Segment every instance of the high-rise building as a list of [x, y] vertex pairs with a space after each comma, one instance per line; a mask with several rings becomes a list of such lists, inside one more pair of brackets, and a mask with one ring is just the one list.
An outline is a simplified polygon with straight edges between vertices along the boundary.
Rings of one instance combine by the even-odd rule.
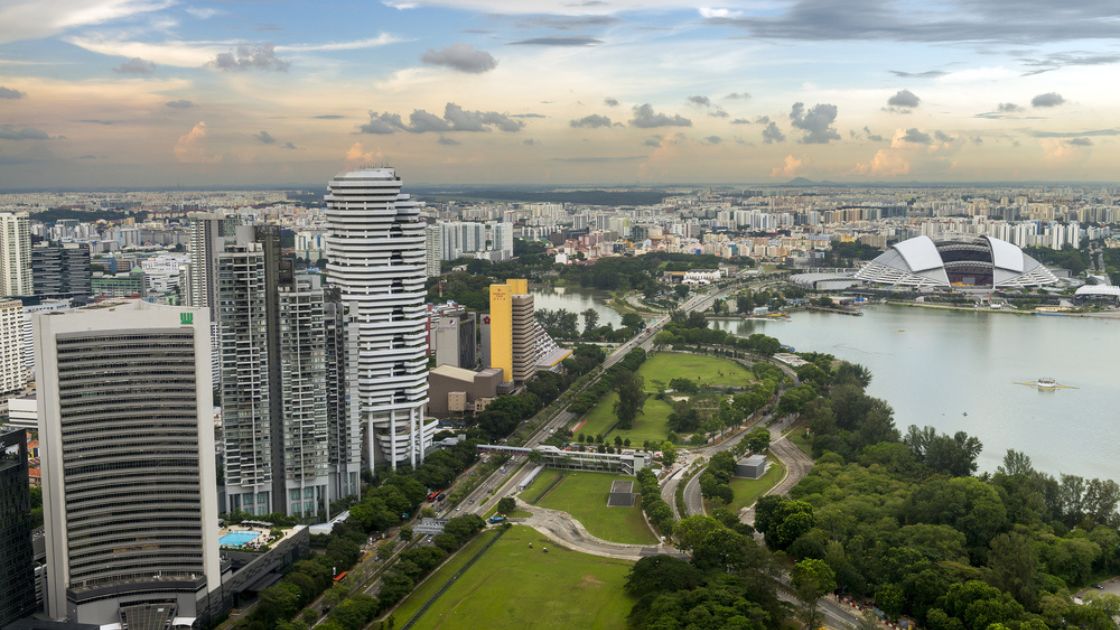
[[0, 396], [21, 391], [28, 381], [28, 371], [23, 360], [23, 306], [20, 300], [0, 300]]
[[211, 321], [216, 321], [217, 309], [217, 269], [218, 255], [224, 250], [224, 237], [226, 232], [223, 215], [212, 213], [198, 213], [191, 215], [189, 243], [190, 263], [190, 287], [189, 300], [183, 300], [190, 306], [207, 308], [211, 312]]
[[432, 315], [432, 339], [435, 350], [436, 365], [448, 365], [468, 369], [477, 367], [478, 356], [477, 347], [477, 315], [467, 311], [465, 307], [458, 305], [438, 308]]
[[568, 350], [560, 348], [535, 318], [534, 297], [529, 291], [527, 279], [508, 279], [505, 284], [490, 284], [490, 313], [483, 318], [488, 320], [488, 326], [484, 328], [484, 342], [488, 327], [489, 347], [489, 367], [503, 370], [503, 382], [522, 383], [532, 378], [539, 365], [551, 369], [572, 353]]
[[210, 594], [220, 588], [216, 483], [210, 371], [209, 316], [205, 309], [181, 308], [131, 301], [35, 317], [39, 431], [42, 460], [47, 559], [47, 611], [53, 619], [130, 628], [159, 628], [187, 623], [209, 624], [212, 608]]
[[425, 259], [426, 273], [427, 277], [438, 277], [441, 272], [441, 264], [443, 248], [441, 226], [436, 224], [426, 226], [425, 235], [426, 240], [425, 247], [426, 254]]
[[224, 474], [228, 510], [257, 514], [273, 512], [273, 434], [269, 364], [269, 315], [267, 311], [265, 254], [260, 244], [249, 240], [228, 247], [217, 257], [217, 292], [221, 362], [221, 402], [223, 418]]
[[357, 393], [362, 421], [366, 426], [368, 462], [371, 471], [378, 462], [388, 463], [395, 468], [398, 462], [421, 463], [435, 430], [435, 422], [425, 423], [424, 407], [428, 399], [425, 296], [425, 226], [420, 217], [419, 204], [401, 192], [401, 180], [392, 168], [376, 168], [340, 174], [331, 181], [326, 198], [328, 281], [339, 289], [342, 301], [348, 304], [358, 329], [359, 346], [356, 358], [359, 384]]
[[33, 279], [31, 265], [31, 251], [29, 221], [27, 213], [1, 212], [0, 217], [0, 297], [11, 296], [27, 296], [33, 294]]
[[29, 488], [27, 440], [23, 429], [9, 431], [0, 429], [0, 628], [36, 611], [34, 554], [32, 544], [32, 521]]
[[325, 365], [327, 424], [328, 445], [327, 449], [331, 499], [357, 495], [360, 487], [361, 453], [361, 430], [360, 411], [356, 393], [358, 389], [358, 363], [355, 359], [358, 350], [359, 332], [349, 312], [349, 306], [341, 300], [341, 293], [337, 287], [324, 287]]
[[49, 297], [71, 297], [91, 294], [91, 272], [89, 246], [83, 243], [56, 243], [40, 243], [32, 248], [31, 260], [34, 291], [35, 295]]

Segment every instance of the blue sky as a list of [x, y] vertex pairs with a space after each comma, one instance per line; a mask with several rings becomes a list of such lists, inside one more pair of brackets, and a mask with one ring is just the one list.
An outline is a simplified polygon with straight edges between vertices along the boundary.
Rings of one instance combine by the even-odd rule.
[[714, 2], [681, 0], [451, 0], [310, 2], [143, 0], [6, 0], [0, 4], [0, 188], [47, 185], [82, 186], [240, 185], [323, 182], [337, 171], [367, 163], [393, 163], [411, 183], [616, 184], [781, 182], [796, 176], [844, 181], [903, 181], [1114, 180], [1120, 158], [1120, 90], [1112, 89], [1120, 60], [1120, 3], [1096, 0], [1060, 5], [1042, 0], [962, 0], [934, 4], [894, 0], [775, 0]]

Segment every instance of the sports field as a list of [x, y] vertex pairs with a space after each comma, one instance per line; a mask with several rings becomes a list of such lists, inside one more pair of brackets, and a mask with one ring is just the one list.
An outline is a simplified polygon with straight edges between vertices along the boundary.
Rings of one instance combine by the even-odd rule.
[[629, 507], [607, 507], [607, 499], [612, 480], [636, 481], [632, 476], [590, 472], [554, 471], [541, 471], [559, 473], [561, 481], [548, 490], [557, 476], [539, 476], [521, 495], [522, 500], [534, 499], [534, 503], [542, 507], [566, 512], [581, 523], [593, 535], [606, 541], [634, 544], [656, 544], [657, 538], [644, 521], [639, 503]]
[[[557, 546], [529, 527], [514, 526], [436, 600], [413, 627], [417, 629], [472, 630], [479, 628], [522, 630], [526, 628], [555, 629], [586, 628], [624, 628], [633, 601], [624, 593], [623, 584], [632, 563], [578, 553]], [[448, 564], [432, 575], [426, 584], [412, 594], [394, 614], [397, 626], [401, 628], [432, 594], [440, 589], [458, 568]], [[458, 554], [468, 559], [472, 554], [473, 543]]]

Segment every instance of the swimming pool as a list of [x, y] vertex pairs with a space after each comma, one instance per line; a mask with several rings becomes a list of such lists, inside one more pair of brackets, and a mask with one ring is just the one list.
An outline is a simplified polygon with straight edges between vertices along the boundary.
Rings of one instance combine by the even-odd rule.
[[219, 542], [220, 546], [225, 547], [233, 547], [238, 548], [243, 547], [257, 539], [260, 534], [258, 532], [246, 531], [232, 531], [220, 537]]

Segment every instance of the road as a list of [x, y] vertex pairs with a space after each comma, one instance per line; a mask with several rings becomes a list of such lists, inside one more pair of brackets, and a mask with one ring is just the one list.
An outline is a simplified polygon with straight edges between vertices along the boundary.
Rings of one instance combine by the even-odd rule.
[[588, 532], [582, 524], [566, 512], [554, 510], [528, 504], [518, 499], [518, 508], [531, 513], [528, 518], [517, 520], [518, 523], [530, 526], [554, 541], [570, 549], [592, 555], [632, 561], [653, 555], [673, 555], [679, 557], [685, 557], [684, 553], [668, 544], [646, 545], [615, 543], [598, 538]]
[[[811, 470], [813, 463], [811, 458], [787, 437], [788, 433], [781, 433], [781, 428], [771, 427], [771, 443], [770, 450], [785, 467], [786, 471], [785, 476], [774, 486], [763, 495], [785, 495], [803, 479]], [[754, 526], [755, 510], [753, 504], [740, 512], [740, 521]]]

